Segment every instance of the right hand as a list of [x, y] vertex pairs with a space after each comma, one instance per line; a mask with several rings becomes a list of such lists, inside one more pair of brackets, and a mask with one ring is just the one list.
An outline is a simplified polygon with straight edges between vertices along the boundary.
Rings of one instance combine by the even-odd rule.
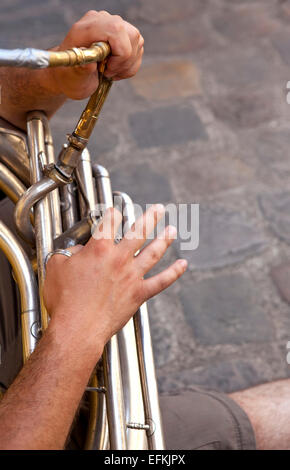
[[164, 290], [178, 279], [185, 272], [187, 264], [185, 260], [178, 260], [169, 267], [158, 274], [146, 279], [144, 275], [159, 262], [176, 236], [176, 231], [174, 227], [167, 226], [163, 232], [135, 256], [136, 252], [141, 249], [147, 238], [164, 214], [164, 207], [160, 205], [152, 205], [127, 233], [119, 244], [114, 243], [115, 232], [121, 221], [121, 213], [115, 209], [108, 209], [103, 219], [90, 239], [85, 246], [79, 245], [70, 249], [74, 254], [69, 259], [62, 255], [54, 255], [48, 262], [43, 294], [46, 307], [52, 319], [50, 323], [60, 326], [63, 331], [74, 333], [84, 341], [97, 343], [102, 349], [110, 337], [127, 323], [144, 301]]

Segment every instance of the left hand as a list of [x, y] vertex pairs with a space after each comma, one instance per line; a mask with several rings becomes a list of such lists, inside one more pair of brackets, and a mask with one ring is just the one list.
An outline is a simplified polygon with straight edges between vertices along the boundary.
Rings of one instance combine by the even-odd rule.
[[[140, 67], [144, 50], [144, 40], [137, 28], [127, 22], [117, 15], [112, 15], [105, 11], [101, 11], [97, 12], [92, 10], [87, 12], [82, 18], [73, 25], [60, 45], [53, 50], [63, 50], [75, 47], [89, 47], [92, 43], [102, 41], [107, 41], [110, 45], [112, 53], [107, 63], [105, 75], [109, 78], [116, 80], [126, 79], [135, 75]], [[84, 66], [66, 67], [61, 67], [49, 69], [50, 79], [56, 94], [62, 94], [71, 99], [83, 99], [89, 96], [94, 92], [98, 85], [97, 63], [93, 63]]]

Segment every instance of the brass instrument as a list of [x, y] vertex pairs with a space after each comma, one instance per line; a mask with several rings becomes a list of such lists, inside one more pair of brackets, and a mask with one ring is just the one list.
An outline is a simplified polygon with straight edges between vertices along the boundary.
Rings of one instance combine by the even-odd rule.
[[[18, 131], [0, 128], [0, 189], [16, 204], [14, 213], [18, 233], [34, 250], [35, 258], [30, 260], [15, 235], [0, 221], [0, 247], [10, 262], [21, 296], [21, 320], [23, 351], [23, 362], [25, 362], [36, 346], [39, 333], [47, 327], [49, 319], [42, 298], [42, 288], [45, 275], [45, 263], [48, 253], [56, 249], [63, 248], [86, 242], [90, 236], [92, 225], [98, 223], [104, 209], [113, 206], [114, 195], [122, 209], [124, 226], [134, 222], [134, 208], [131, 199], [124, 193], [112, 193], [109, 174], [102, 166], [91, 162], [90, 155], [86, 147], [104, 102], [113, 83], [104, 76], [104, 64], [110, 50], [108, 43], [95, 43], [89, 49], [79, 48], [58, 52], [30, 49], [9, 51], [0, 49], [0, 65], [39, 68], [54, 66], [70, 66], [99, 61], [99, 86], [90, 98], [74, 130], [68, 138], [56, 160], [47, 117], [40, 111], [31, 111], [27, 117], [27, 135]], [[86, 390], [89, 397], [89, 415], [85, 449], [164, 449], [164, 444], [147, 308], [144, 303], [139, 310], [123, 329], [107, 343], [101, 362], [97, 365]]]

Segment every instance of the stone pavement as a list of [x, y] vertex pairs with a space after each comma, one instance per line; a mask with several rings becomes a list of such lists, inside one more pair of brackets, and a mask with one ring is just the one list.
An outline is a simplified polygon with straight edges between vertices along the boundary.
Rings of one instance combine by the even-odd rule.
[[[290, 109], [286, 102], [286, 84], [290, 77], [290, 1], [264, 0], [112, 0], [103, 1], [49, 0], [42, 3], [36, 0], [2, 0], [0, 20], [1, 47], [32, 46], [49, 47], [57, 43], [73, 22], [89, 9], [104, 9], [121, 15], [138, 26], [145, 38], [145, 57], [141, 72], [133, 79], [115, 84], [90, 144], [91, 156], [110, 170], [114, 188], [128, 192], [139, 203], [200, 203], [200, 245], [197, 251], [181, 253], [177, 241], [160, 265], [165, 265], [181, 255], [189, 260], [189, 269], [183, 279], [150, 302], [150, 313], [159, 384], [162, 390], [172, 390], [190, 384], [199, 384], [225, 391], [231, 391], [271, 380], [290, 376], [290, 369], [286, 362], [286, 345], [290, 337], [290, 156]], [[66, 133], [72, 130], [83, 103], [69, 102], [55, 116], [52, 123], [56, 143], [59, 148]]]

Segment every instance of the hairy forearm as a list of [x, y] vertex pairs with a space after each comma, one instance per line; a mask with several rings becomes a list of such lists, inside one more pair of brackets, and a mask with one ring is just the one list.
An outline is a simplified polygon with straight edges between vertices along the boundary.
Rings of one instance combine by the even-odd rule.
[[1, 90], [0, 113], [0, 117], [2, 117], [17, 127], [24, 129], [26, 128], [26, 116], [28, 111], [35, 110], [42, 110], [50, 117], [54, 114], [59, 107], [65, 102], [67, 96], [59, 93], [57, 85], [54, 80], [51, 69], [35, 70], [31, 70], [20, 68], [2, 67], [0, 70], [0, 84]]
[[55, 327], [52, 323], [48, 328], [35, 351], [5, 395], [0, 404], [0, 449], [62, 449], [81, 398], [95, 364], [102, 353], [93, 342], [76, 341], [75, 331], [69, 332]]

